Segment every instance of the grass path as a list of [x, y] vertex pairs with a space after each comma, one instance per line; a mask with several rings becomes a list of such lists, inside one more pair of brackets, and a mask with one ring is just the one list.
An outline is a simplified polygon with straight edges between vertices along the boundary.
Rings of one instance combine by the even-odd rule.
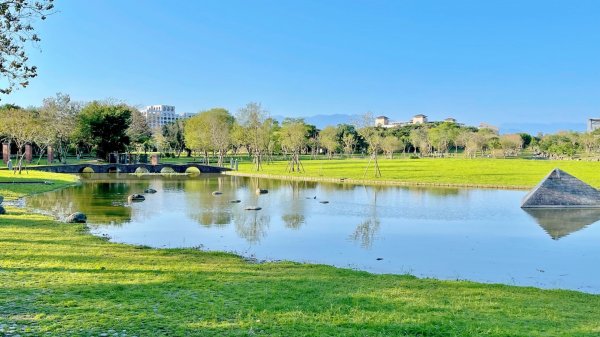
[[256, 173], [250, 163], [241, 163], [239, 167], [239, 174], [263, 174], [282, 178], [336, 180], [344, 177], [347, 182], [427, 185], [439, 185], [508, 188], [521, 188], [525, 189], [533, 187], [554, 168], [558, 167], [596, 187], [600, 187], [600, 162], [532, 160], [514, 159], [379, 159], [382, 178], [375, 178], [372, 165], [365, 176], [365, 169], [368, 163], [366, 159], [350, 159], [346, 160], [302, 160], [306, 172], [300, 173], [286, 173], [286, 162], [280, 161], [264, 164], [262, 171]]

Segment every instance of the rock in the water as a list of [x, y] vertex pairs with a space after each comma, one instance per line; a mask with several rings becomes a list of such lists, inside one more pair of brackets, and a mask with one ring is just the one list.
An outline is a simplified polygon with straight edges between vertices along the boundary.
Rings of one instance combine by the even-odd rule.
[[0, 215], [5, 214], [6, 214], [6, 210], [1, 206], [0, 207]]
[[139, 194], [133, 194], [128, 197], [128, 201], [129, 203], [134, 202], [140, 202], [145, 200], [145, 197], [143, 195]]
[[213, 194], [211, 195], [215, 196], [222, 195], [222, 192], [220, 191], [215, 191], [211, 193]]
[[231, 200], [230, 203], [239, 203], [242, 201], [240, 200]]
[[322, 200], [324, 201], [319, 201], [319, 203], [323, 204], [327, 204], [330, 202], [328, 201]]
[[65, 220], [66, 223], [86, 223], [87, 219], [86, 215], [80, 212], [75, 212], [67, 217]]
[[269, 191], [265, 189], [261, 189], [260, 188], [256, 189], [256, 194], [267, 194], [268, 192]]
[[246, 210], [260, 210], [263, 208], [256, 206], [249, 206], [244, 209]]
[[149, 188], [145, 190], [144, 189], [144, 193], [148, 193], [152, 194], [153, 193], [157, 193], [157, 191], [155, 189]]

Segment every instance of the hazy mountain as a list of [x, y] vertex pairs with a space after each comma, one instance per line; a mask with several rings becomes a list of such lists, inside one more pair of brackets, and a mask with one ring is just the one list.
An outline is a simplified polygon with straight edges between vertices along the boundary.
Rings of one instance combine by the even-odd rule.
[[[359, 115], [334, 114], [330, 115], [319, 115], [300, 117], [298, 118], [303, 118], [307, 124], [315, 125], [319, 130], [327, 126], [335, 126], [339, 124], [351, 124], [357, 120], [362, 117]], [[284, 116], [273, 116], [273, 118], [277, 120], [281, 123], [285, 118]]]
[[[520, 123], [516, 122], [517, 123], [504, 123], [499, 125], [500, 131], [501, 134], [520, 133], [528, 133], [532, 135], [536, 135], [540, 133], [546, 134], [551, 133], [555, 133], [561, 131], [576, 131], [581, 132], [586, 131], [587, 127], [585, 122], [576, 123], [572, 122], [535, 123], [524, 122]], [[315, 125], [318, 129], [322, 129], [327, 126], [335, 126], [339, 124], [352, 124], [361, 118], [361, 115], [331, 114], [333, 115], [319, 115], [300, 117], [304, 119], [307, 124]], [[272, 116], [281, 123], [286, 118], [283, 116]], [[475, 124], [472, 126], [477, 126], [480, 124]]]
[[537, 135], [538, 133], [542, 133], [546, 134], [551, 133], [555, 133], [561, 131], [577, 131], [579, 132], [586, 131], [587, 125], [583, 122], [578, 123], [568, 122], [557, 122], [553, 123], [505, 123], [500, 126], [500, 134], [519, 133], [528, 133], [532, 135]]

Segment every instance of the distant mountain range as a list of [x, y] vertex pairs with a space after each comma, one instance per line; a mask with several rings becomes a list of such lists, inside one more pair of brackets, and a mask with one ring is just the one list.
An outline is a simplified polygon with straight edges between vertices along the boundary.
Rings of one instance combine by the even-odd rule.
[[[299, 117], [304, 119], [305, 123], [315, 125], [318, 129], [322, 129], [327, 126], [335, 126], [339, 124], [353, 124], [363, 116], [359, 115], [333, 114], [331, 115], [318, 115], [303, 117]], [[277, 120], [281, 123], [286, 117], [282, 116], [273, 116], [273, 118]]]
[[[585, 120], [580, 123], [565, 122], [543, 123], [529, 123], [525, 122], [519, 123], [505, 123], [498, 125], [501, 134], [520, 133], [528, 133], [532, 135], [536, 135], [539, 133], [555, 133], [561, 131], [577, 131], [579, 132], [586, 131], [587, 126]], [[331, 115], [318, 115], [302, 117], [307, 124], [315, 125], [318, 129], [322, 129], [327, 126], [335, 126], [339, 124], [353, 124], [363, 116], [359, 115], [333, 114]], [[274, 116], [272, 117], [281, 122], [286, 118], [283, 116]]]
[[585, 122], [578, 123], [566, 122], [557, 122], [553, 123], [505, 123], [500, 125], [500, 134], [521, 133], [528, 133], [535, 136], [539, 133], [547, 134], [550, 133], [555, 133], [561, 131], [577, 131], [579, 132], [586, 131], [587, 127]]

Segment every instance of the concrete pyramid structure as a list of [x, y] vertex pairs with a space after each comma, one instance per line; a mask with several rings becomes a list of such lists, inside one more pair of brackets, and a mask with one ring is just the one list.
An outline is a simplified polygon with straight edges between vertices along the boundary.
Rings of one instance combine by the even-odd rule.
[[554, 169], [531, 191], [526, 195], [522, 201], [521, 208], [600, 208], [600, 191], [587, 184], [573, 176], [559, 169]]

